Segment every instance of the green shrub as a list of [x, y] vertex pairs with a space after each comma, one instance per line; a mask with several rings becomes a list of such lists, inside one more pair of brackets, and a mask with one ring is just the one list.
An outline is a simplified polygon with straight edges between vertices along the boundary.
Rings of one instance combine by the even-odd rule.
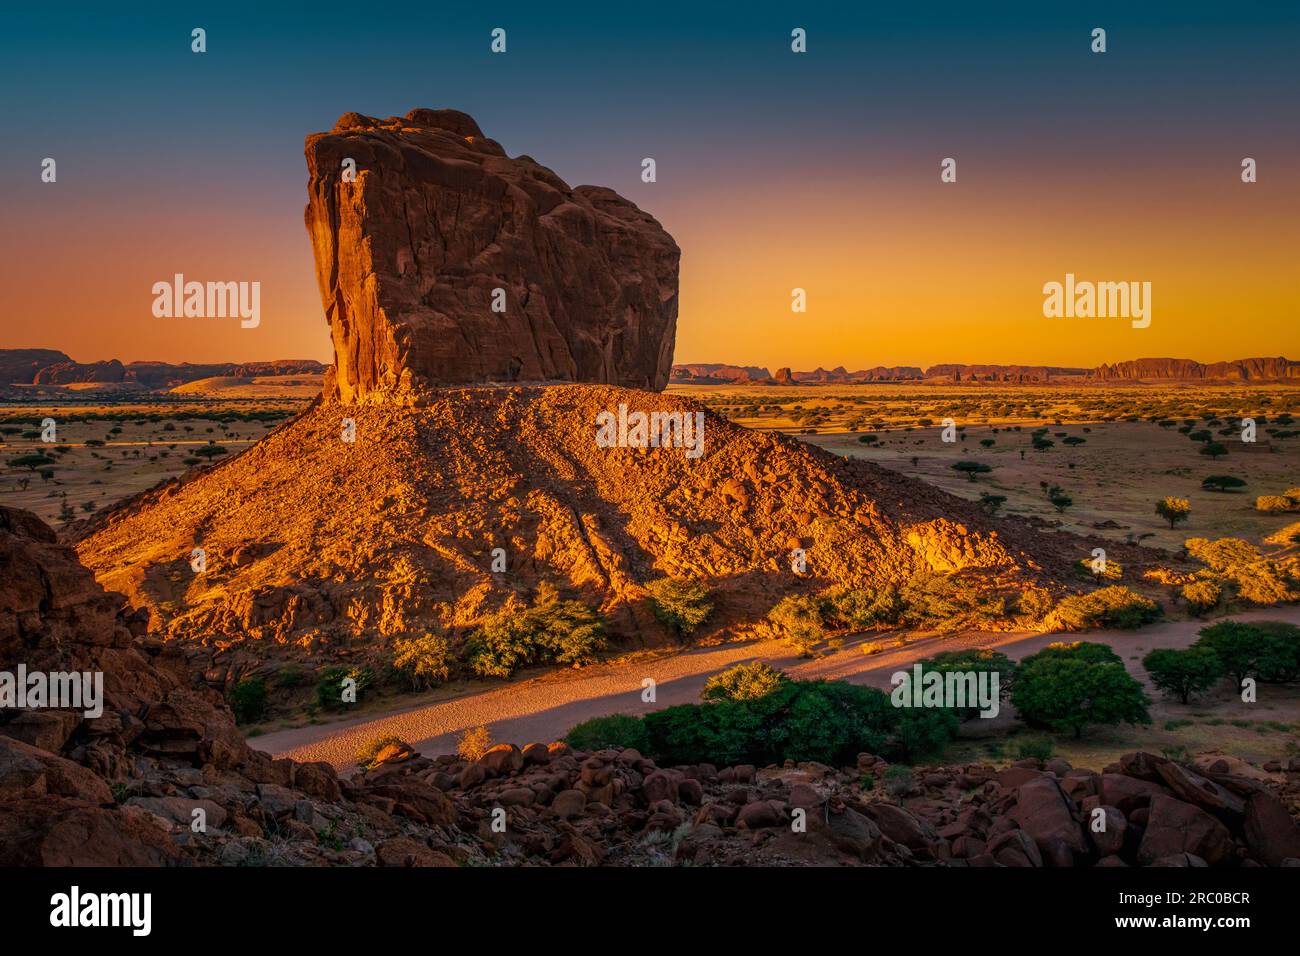
[[595, 610], [577, 600], [561, 601], [557, 589], [547, 582], [539, 586], [532, 605], [526, 608], [513, 601], [490, 616], [471, 634], [468, 652], [470, 667], [480, 676], [508, 677], [521, 667], [542, 663], [568, 664], [576, 667], [591, 663], [606, 645], [603, 622]]
[[689, 636], [712, 614], [713, 606], [709, 601], [710, 590], [702, 583], [672, 578], [663, 578], [650, 583], [647, 587], [651, 597], [655, 615], [660, 621], [673, 628], [680, 636]]
[[1258, 621], [1253, 625], [1265, 634], [1268, 639], [1265, 649], [1259, 661], [1259, 680], [1266, 682], [1292, 682], [1300, 680], [1300, 627], [1285, 622], [1269, 621]]
[[1000, 606], [998, 597], [982, 594], [978, 589], [978, 585], [958, 575], [927, 572], [915, 576], [906, 583], [900, 593], [906, 623], [918, 625], [935, 625], [947, 628], [956, 628], [974, 616], [998, 616], [1005, 613], [1005, 606]]
[[907, 759], [936, 750], [954, 737], [959, 722], [949, 710], [895, 708], [885, 692], [840, 682], [786, 681], [761, 698], [672, 707], [645, 715], [644, 721], [650, 752], [667, 764], [711, 762], [720, 765], [743, 763], [765, 764], [811, 760], [838, 767], [852, 762], [862, 750], [883, 755], [890, 759]]
[[649, 753], [649, 745], [642, 719], [634, 716], [618, 714], [594, 718], [576, 725], [565, 734], [564, 739], [573, 749], [584, 751], [595, 751], [608, 748], [625, 749], [632, 748], [644, 754]]
[[1139, 682], [1129, 675], [1116, 654], [1104, 645], [1079, 642], [1075, 644], [1056, 644], [1023, 660], [1016, 675], [1012, 698], [1020, 717], [1029, 724], [1061, 732], [1069, 731], [1079, 738], [1087, 726], [1095, 724], [1113, 725], [1123, 722], [1134, 724], [1151, 722], [1147, 709], [1150, 703]]
[[1108, 586], [1086, 594], [1069, 596], [1058, 604], [1056, 614], [1062, 626], [1069, 630], [1100, 628], [1116, 628], [1131, 629], [1140, 627], [1161, 617], [1160, 606], [1153, 601], [1123, 586]]
[[1284, 622], [1267, 622], [1247, 623], [1225, 620], [1202, 629], [1193, 647], [1212, 650], [1221, 662], [1223, 669], [1239, 687], [1248, 676], [1263, 682], [1286, 682], [1300, 679], [1300, 629]]
[[426, 689], [447, 681], [450, 677], [451, 669], [455, 659], [450, 643], [446, 637], [434, 633], [410, 639], [395, 639], [393, 643], [391, 666], [413, 690]]
[[780, 632], [784, 640], [789, 643], [807, 657], [825, 635], [819, 602], [815, 598], [805, 595], [788, 595], [769, 610], [767, 618]]
[[1223, 679], [1224, 667], [1217, 654], [1207, 646], [1194, 646], [1183, 650], [1169, 649], [1157, 649], [1150, 652], [1144, 657], [1142, 662], [1154, 685], [1168, 696], [1178, 698], [1182, 704], [1187, 704], [1192, 694], [1207, 690]]
[[903, 605], [897, 590], [890, 585], [877, 590], [838, 588], [823, 594], [820, 599], [820, 609], [823, 619], [836, 628], [847, 629], [863, 629], [876, 626], [897, 624], [902, 616]]
[[[1000, 698], [1009, 696], [1014, 680], [1016, 665], [1006, 654], [989, 649], [970, 648], [940, 653], [919, 662], [923, 673], [932, 671], [940, 673], [956, 672], [961, 673], [998, 673], [998, 689]], [[960, 720], [965, 721], [979, 716], [980, 706], [970, 706], [962, 708], [952, 708]]]
[[761, 661], [740, 664], [708, 678], [701, 694], [702, 699], [706, 701], [737, 700], [748, 700], [762, 697], [775, 690], [786, 677], [783, 672]]
[[1048, 737], [1030, 737], [1016, 742], [1015, 752], [1018, 759], [1036, 759], [1042, 761], [1050, 760], [1055, 750], [1053, 743]]
[[241, 680], [230, 691], [230, 705], [238, 723], [250, 723], [261, 719], [265, 714], [267, 699], [266, 683], [260, 678], [254, 677]]
[[324, 669], [320, 674], [316, 689], [316, 698], [321, 707], [331, 710], [341, 709], [348, 705], [343, 699], [344, 688], [342, 683], [346, 680], [356, 681], [356, 703], [360, 702], [373, 680], [373, 674], [370, 668], [344, 665], [337, 665]]

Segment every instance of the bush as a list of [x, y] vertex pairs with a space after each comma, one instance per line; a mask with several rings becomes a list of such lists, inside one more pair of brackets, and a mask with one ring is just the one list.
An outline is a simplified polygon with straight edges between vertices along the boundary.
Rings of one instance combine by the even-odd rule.
[[1192, 613], [1199, 616], [1217, 607], [1222, 597], [1222, 588], [1220, 584], [1210, 578], [1203, 578], [1192, 582], [1182, 587], [1180, 594], [1188, 605]]
[[[997, 673], [999, 677], [998, 686], [1000, 698], [1007, 697], [1013, 685], [1016, 665], [1008, 656], [1000, 652], [983, 648], [969, 648], [940, 653], [919, 662], [923, 672], [954, 673]], [[953, 708], [954, 713], [963, 721], [978, 717], [980, 709], [977, 705], [963, 708]]]
[[428, 634], [423, 636], [410, 639], [394, 639], [391, 666], [414, 691], [433, 687], [448, 680], [455, 658], [449, 641], [442, 635]]
[[386, 735], [371, 740], [358, 749], [355, 755], [359, 768], [367, 771], [377, 765], [375, 759], [386, 747], [396, 744], [405, 747], [410, 746], [399, 737], [392, 735]]
[[481, 676], [508, 677], [521, 667], [541, 663], [562, 663], [577, 667], [591, 662], [606, 645], [603, 622], [596, 611], [579, 601], [560, 600], [557, 588], [544, 582], [539, 587], [531, 607], [525, 608], [513, 601], [491, 615], [469, 636], [469, 663], [474, 672]]
[[995, 618], [1005, 616], [1008, 612], [1005, 598], [1000, 595], [980, 592], [978, 579], [967, 579], [955, 574], [930, 572], [917, 575], [908, 581], [900, 591], [900, 598], [904, 607], [903, 620], [909, 624], [937, 626], [944, 629], [954, 629], [975, 618]]
[[1075, 567], [1089, 577], [1099, 582], [1105, 580], [1121, 580], [1123, 573], [1123, 567], [1119, 562], [1112, 559], [1106, 559], [1103, 563], [1092, 557], [1079, 559]]
[[461, 734], [457, 744], [457, 754], [461, 759], [472, 762], [481, 758], [493, 745], [492, 737], [488, 728], [482, 724], [472, 728], [468, 728]]
[[1261, 512], [1270, 513], [1285, 512], [1294, 510], [1296, 506], [1295, 502], [1290, 497], [1266, 495], [1257, 497], [1255, 501], [1255, 509]]
[[1215, 653], [1221, 662], [1223, 669], [1239, 687], [1248, 676], [1264, 682], [1282, 682], [1300, 679], [1300, 628], [1281, 622], [1243, 623], [1227, 619], [1202, 629], [1193, 647], [1207, 649]]
[[265, 714], [267, 699], [266, 685], [262, 679], [254, 677], [241, 680], [230, 691], [230, 706], [238, 723], [250, 723], [261, 719]]
[[701, 583], [671, 578], [665, 578], [651, 582], [647, 587], [652, 600], [654, 612], [658, 619], [675, 630], [680, 636], [689, 636], [712, 614], [713, 606], [709, 601], [709, 589]]
[[907, 759], [936, 750], [954, 737], [958, 723], [952, 712], [941, 709], [896, 709], [883, 691], [837, 682], [786, 680], [764, 697], [694, 705], [682, 705], [647, 714], [643, 720], [652, 754], [663, 763], [678, 764], [707, 762], [723, 765], [742, 763], [766, 764], [810, 760], [838, 767], [853, 762], [858, 752], [867, 751], [895, 759]]
[[1166, 649], [1153, 650], [1144, 657], [1142, 662], [1154, 685], [1169, 696], [1178, 698], [1182, 704], [1187, 704], [1191, 695], [1209, 689], [1224, 677], [1224, 667], [1217, 654], [1210, 647], [1194, 646], [1184, 650]]
[[1016, 742], [1015, 752], [1018, 759], [1035, 759], [1041, 761], [1049, 760], [1053, 756], [1054, 750], [1053, 742], [1048, 738], [1044, 737], [1031, 737]]
[[649, 745], [642, 719], [634, 716], [618, 714], [590, 719], [575, 726], [565, 734], [564, 739], [573, 749], [584, 751], [595, 751], [608, 748], [625, 749], [632, 748], [644, 754], [649, 753]]
[[1023, 660], [1016, 674], [1012, 698], [1020, 717], [1032, 726], [1041, 726], [1060, 732], [1070, 731], [1077, 739], [1087, 726], [1095, 724], [1150, 723], [1147, 707], [1150, 703], [1139, 682], [1130, 675], [1116, 654], [1104, 645], [1080, 642], [1073, 644], [1055, 644]]
[[356, 703], [360, 702], [373, 680], [373, 674], [369, 667], [355, 667], [344, 665], [337, 665], [325, 669], [321, 672], [316, 688], [316, 697], [319, 705], [327, 709], [340, 709], [347, 705], [343, 698], [343, 682], [349, 679], [356, 682]]
[[1266, 682], [1294, 682], [1300, 679], [1300, 627], [1285, 622], [1269, 621], [1255, 622], [1254, 627], [1263, 632], [1269, 640], [1259, 661], [1259, 680]]
[[1061, 625], [1068, 630], [1077, 630], [1097, 628], [1111, 628], [1136, 629], [1161, 617], [1161, 609], [1155, 602], [1123, 586], [1108, 586], [1083, 595], [1073, 595], [1062, 600], [1057, 606], [1056, 615]]
[[863, 629], [876, 626], [898, 624], [904, 608], [897, 590], [891, 586], [886, 586], [877, 591], [842, 588], [829, 591], [821, 596], [820, 607], [822, 618], [834, 627], [846, 629]]
[[804, 595], [788, 595], [770, 609], [767, 616], [769, 621], [779, 629], [784, 640], [793, 645], [803, 655], [808, 656], [825, 635], [819, 602], [814, 598]]
[[761, 661], [740, 664], [708, 678], [701, 694], [702, 699], [706, 701], [737, 700], [750, 700], [765, 696], [775, 690], [787, 678], [783, 672]]
[[1245, 565], [1253, 564], [1262, 560], [1262, 554], [1258, 549], [1243, 540], [1234, 538], [1225, 538], [1213, 540], [1202, 538], [1190, 538], [1183, 543], [1190, 556], [1217, 572], [1225, 573], [1234, 571]]

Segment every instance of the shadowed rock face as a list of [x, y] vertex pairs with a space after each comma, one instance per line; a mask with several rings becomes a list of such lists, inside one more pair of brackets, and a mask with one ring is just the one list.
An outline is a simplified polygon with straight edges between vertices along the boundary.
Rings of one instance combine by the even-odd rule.
[[[351, 112], [342, 116], [332, 131], [307, 137], [310, 198], [304, 217], [312, 242], [319, 285], [335, 348], [335, 373], [326, 383], [325, 395], [346, 402], [408, 400], [423, 385], [520, 381], [594, 382], [661, 391], [669, 379], [678, 305], [678, 247], [655, 219], [607, 188], [569, 185], [527, 156], [512, 159], [465, 114], [452, 110], [415, 109], [404, 118], [375, 119]], [[505, 312], [493, 311], [495, 289], [505, 289]], [[344, 181], [346, 159], [355, 160], [356, 181]]]

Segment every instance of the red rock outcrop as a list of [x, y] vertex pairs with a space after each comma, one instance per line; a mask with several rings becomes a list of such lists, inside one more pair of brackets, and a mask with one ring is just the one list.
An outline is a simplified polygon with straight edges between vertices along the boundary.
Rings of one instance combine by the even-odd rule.
[[[314, 252], [319, 288], [335, 347], [336, 367], [325, 393], [349, 403], [406, 397], [424, 385], [528, 381], [597, 382], [661, 391], [668, 381], [677, 318], [679, 248], [654, 218], [607, 188], [570, 185], [527, 156], [512, 158], [468, 116], [455, 110], [415, 109], [402, 118], [377, 119], [349, 112], [329, 132], [309, 136], [306, 145], [310, 195], [305, 217]], [[355, 161], [355, 181], [344, 175], [347, 160]]]

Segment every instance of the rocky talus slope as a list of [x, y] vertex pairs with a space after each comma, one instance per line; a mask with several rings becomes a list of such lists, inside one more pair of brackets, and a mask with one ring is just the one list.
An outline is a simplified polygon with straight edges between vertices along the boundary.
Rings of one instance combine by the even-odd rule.
[[[421, 757], [399, 742], [384, 747], [372, 769], [341, 780], [330, 766], [273, 759], [246, 746], [220, 696], [188, 679], [175, 654], [145, 633], [139, 615], [123, 616], [120, 596], [104, 592], [48, 527], [29, 513], [0, 507], [0, 669], [101, 670], [107, 687], [104, 713], [92, 720], [69, 710], [10, 710], [0, 714], [0, 866], [175, 865], [665, 865], [1207, 866], [1300, 865], [1300, 829], [1293, 818], [1300, 795], [1300, 760], [1261, 769], [1215, 754], [1188, 766], [1138, 752], [1100, 773], [1030, 760], [1003, 770], [980, 766], [920, 769], [900, 778], [869, 753], [843, 769], [808, 763], [766, 767], [662, 766], [632, 750], [577, 753], [564, 744], [496, 745], [476, 760]], [[1089, 823], [1100, 813], [1106, 826], [1099, 832]]]
[[[730, 632], [759, 621], [781, 596], [837, 586], [866, 587], [900, 584], [927, 572], [957, 573], [966, 588], [1013, 595], [1034, 587], [1060, 594], [1087, 546], [1069, 535], [1046, 535], [1009, 518], [992, 523], [974, 504], [867, 462], [846, 460], [790, 438], [743, 429], [680, 397], [593, 385], [443, 389], [428, 393], [421, 407], [317, 405], [229, 461], [188, 474], [81, 523], [76, 548], [102, 583], [148, 613], [152, 630], [205, 649], [197, 669], [236, 675], [243, 654], [299, 656], [379, 653], [389, 638], [445, 628], [460, 637], [514, 594], [527, 598], [543, 580], [603, 611], [616, 646], [663, 644], [671, 636], [652, 614], [644, 585], [665, 575], [704, 579], [714, 591], [710, 632]], [[691, 459], [679, 448], [600, 448], [595, 441], [597, 415], [624, 403], [634, 409], [705, 414], [704, 453]], [[807, 573], [792, 572], [791, 551], [806, 551]], [[506, 572], [493, 573], [492, 550], [505, 549]], [[190, 569], [195, 547], [206, 552], [206, 572]], [[355, 420], [355, 442], [341, 440], [344, 418]], [[983, 623], [992, 629], [1012, 626], [1010, 618]]]

